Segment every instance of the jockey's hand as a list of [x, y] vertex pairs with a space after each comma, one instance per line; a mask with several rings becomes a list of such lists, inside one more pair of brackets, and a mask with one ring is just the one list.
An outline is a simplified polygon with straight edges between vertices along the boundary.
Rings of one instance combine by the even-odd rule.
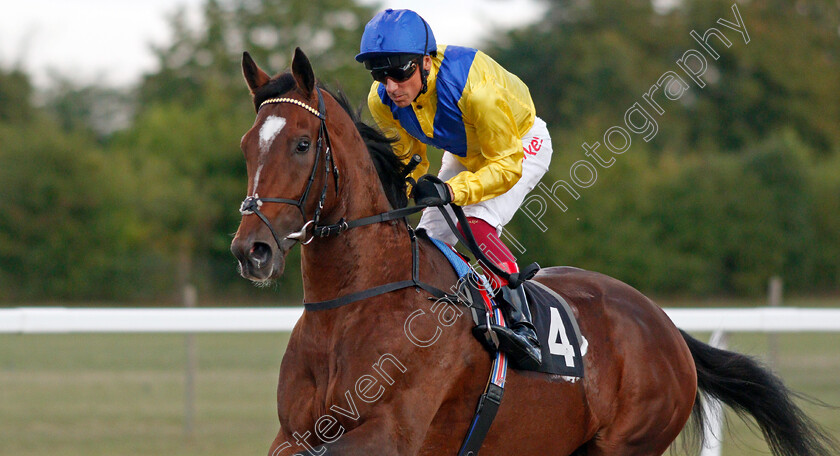
[[426, 174], [418, 179], [413, 191], [413, 196], [417, 205], [439, 206], [446, 205], [452, 201], [452, 196], [450, 188], [446, 183], [442, 181], [436, 176], [430, 174]]

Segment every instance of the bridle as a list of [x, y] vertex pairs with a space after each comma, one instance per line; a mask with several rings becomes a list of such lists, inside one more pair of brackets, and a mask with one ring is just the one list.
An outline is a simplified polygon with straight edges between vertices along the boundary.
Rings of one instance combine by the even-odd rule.
[[[245, 198], [240, 207], [240, 212], [243, 216], [254, 214], [269, 228], [278, 247], [282, 249], [281, 238], [265, 215], [259, 209], [265, 203], [278, 203], [296, 206], [305, 222], [300, 231], [287, 235], [285, 239], [291, 239], [306, 245], [317, 237], [325, 237], [339, 234], [351, 228], [393, 220], [401, 219], [425, 209], [426, 205], [415, 205], [349, 221], [342, 218], [334, 225], [319, 225], [321, 215], [328, 190], [329, 183], [328, 174], [333, 173], [336, 195], [339, 188], [339, 172], [335, 164], [331, 149], [331, 143], [326, 124], [325, 104], [320, 88], [316, 87], [318, 102], [318, 110], [299, 100], [291, 98], [270, 98], [261, 103], [257, 111], [267, 104], [290, 103], [305, 109], [320, 119], [320, 124], [316, 149], [316, 155], [308, 181], [301, 197], [296, 200], [287, 198], [261, 198], [256, 193]], [[308, 303], [304, 303], [306, 310], [325, 310], [343, 306], [353, 302], [404, 288], [413, 287], [421, 288], [432, 294], [435, 299], [450, 296], [442, 290], [419, 280], [419, 252], [414, 230], [406, 222], [406, 227], [410, 237], [412, 253], [412, 279], [386, 284], [326, 301]], [[460, 207], [451, 204], [452, 208], [465, 230], [466, 238], [462, 237], [454, 222], [444, 209], [442, 215], [458, 239], [471, 250], [474, 255], [491, 269], [494, 273], [516, 285], [533, 276], [540, 267], [535, 263], [524, 269], [521, 273], [509, 274], [490, 261], [481, 251], [471, 233], [466, 217]], [[308, 219], [304, 206], [313, 185], [322, 153], [324, 157], [324, 184], [312, 219]], [[413, 156], [403, 173], [407, 175], [420, 163], [420, 156]], [[306, 240], [307, 232], [311, 227], [312, 235]]]
[[[240, 212], [243, 216], [254, 214], [269, 228], [278, 247], [282, 249], [282, 240], [267, 217], [259, 210], [264, 203], [277, 203], [297, 206], [305, 223], [300, 231], [287, 235], [285, 239], [292, 239], [306, 246], [316, 237], [324, 237], [339, 234], [351, 228], [393, 220], [401, 219], [425, 209], [424, 205], [401, 208], [370, 216], [348, 221], [342, 218], [334, 225], [318, 225], [328, 190], [329, 183], [328, 174], [333, 173], [336, 195], [339, 188], [339, 172], [335, 164], [331, 149], [331, 143], [327, 127], [324, 100], [320, 88], [316, 87], [318, 98], [318, 110], [299, 100], [291, 98], [270, 98], [260, 104], [257, 111], [267, 104], [280, 103], [289, 103], [302, 107], [320, 119], [320, 125], [317, 143], [316, 155], [310, 175], [302, 195], [299, 199], [279, 198], [263, 198], [256, 194], [245, 197], [240, 207]], [[360, 300], [404, 288], [413, 287], [422, 288], [436, 297], [447, 296], [444, 292], [419, 280], [419, 253], [415, 233], [406, 222], [412, 246], [412, 279], [386, 284], [341, 297], [332, 300], [305, 304], [306, 310], [324, 310], [339, 307]], [[304, 207], [313, 185], [322, 154], [324, 155], [324, 184], [312, 219], [308, 218]], [[410, 166], [404, 172], [409, 173], [419, 162], [419, 157], [411, 159]], [[312, 235], [307, 239], [307, 231], [312, 228]]]
[[[313, 108], [300, 100], [292, 98], [271, 98], [262, 102], [257, 110], [268, 104], [287, 103], [293, 104], [303, 108], [320, 119], [319, 133], [316, 142], [316, 155], [310, 175], [302, 195], [297, 200], [286, 198], [262, 198], [256, 193], [244, 199], [239, 210], [242, 215], [256, 214], [270, 230], [278, 246], [282, 246], [280, 237], [268, 219], [260, 210], [263, 203], [277, 203], [293, 205], [297, 207], [304, 221], [303, 227], [297, 232], [287, 235], [285, 239], [293, 239], [305, 245], [310, 243], [315, 237], [314, 230], [312, 236], [306, 239], [307, 231], [310, 227], [317, 227], [327, 194], [329, 181], [326, 177], [329, 173], [333, 173], [336, 195], [339, 188], [339, 173], [334, 161], [331, 149], [331, 143], [326, 124], [326, 116], [324, 100], [320, 88], [316, 87], [318, 98], [318, 109]], [[313, 216], [310, 220], [306, 215], [305, 204], [313, 185], [322, 153], [324, 157], [324, 184]]]
[[[339, 172], [335, 164], [326, 122], [326, 115], [324, 101], [320, 88], [316, 87], [319, 105], [317, 110], [299, 100], [291, 98], [270, 98], [261, 103], [258, 110], [267, 104], [290, 103], [303, 108], [320, 119], [320, 123], [315, 160], [303, 194], [297, 200], [285, 198], [263, 198], [256, 194], [244, 198], [239, 210], [242, 215], [257, 215], [270, 230], [278, 247], [282, 248], [282, 240], [268, 219], [260, 210], [264, 203], [279, 203], [297, 206], [305, 222], [300, 231], [287, 235], [285, 239], [293, 239], [306, 246], [316, 237], [325, 237], [339, 234], [351, 228], [404, 218], [426, 208], [420, 205], [392, 210], [379, 214], [350, 221], [341, 218], [337, 223], [329, 225], [320, 225], [319, 222], [328, 190], [328, 174], [333, 173], [336, 195], [339, 188]], [[324, 155], [324, 184], [313, 217], [309, 219], [304, 208], [313, 184], [322, 155]], [[419, 162], [419, 156], [413, 158], [404, 172], [409, 174]], [[307, 239], [307, 231], [311, 228], [311, 236]]]

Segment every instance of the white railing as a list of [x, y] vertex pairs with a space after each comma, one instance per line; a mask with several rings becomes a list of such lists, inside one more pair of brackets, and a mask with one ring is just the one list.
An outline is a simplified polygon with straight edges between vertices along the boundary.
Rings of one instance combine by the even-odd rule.
[[[149, 333], [278, 332], [291, 331], [303, 312], [303, 308], [63, 308], [48, 308], [30, 307], [0, 309], [0, 333], [15, 334], [78, 333]], [[709, 344], [725, 349], [726, 332], [840, 332], [840, 308], [805, 308], [762, 307], [758, 308], [706, 308], [664, 309], [676, 326], [688, 331], [713, 332]], [[721, 451], [721, 442], [716, 436], [721, 436], [723, 419], [719, 403], [708, 404], [707, 413], [718, 418], [707, 428], [706, 447], [700, 456], [719, 456]]]
[[[58, 333], [132, 333], [275, 332], [290, 331], [303, 313], [303, 308], [77, 308], [53, 307], [0, 308], [0, 333], [31, 334]], [[840, 308], [806, 308], [760, 307], [756, 308], [670, 308], [664, 310], [678, 327], [687, 331], [768, 332], [840, 332]]]
[[233, 333], [256, 332], [278, 332], [291, 331], [303, 312], [303, 308], [95, 308], [32, 307], [22, 308], [0, 309], [0, 333], [36, 334], [59, 333], [202, 333], [225, 332]]

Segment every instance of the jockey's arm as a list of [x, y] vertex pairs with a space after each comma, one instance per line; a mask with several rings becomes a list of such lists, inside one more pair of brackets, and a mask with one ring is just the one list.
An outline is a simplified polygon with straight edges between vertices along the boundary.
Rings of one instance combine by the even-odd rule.
[[448, 180], [453, 192], [453, 203], [463, 206], [477, 203], [500, 195], [511, 189], [521, 177], [524, 154], [522, 142], [510, 103], [517, 100], [509, 100], [509, 96], [491, 81], [473, 89], [469, 95], [460, 101], [465, 123], [474, 126], [482, 155], [465, 159], [475, 162], [474, 172], [465, 171]]

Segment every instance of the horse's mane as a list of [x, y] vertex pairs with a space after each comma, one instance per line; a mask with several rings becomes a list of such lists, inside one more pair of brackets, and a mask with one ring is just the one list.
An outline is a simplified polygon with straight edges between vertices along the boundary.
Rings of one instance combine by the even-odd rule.
[[[387, 198], [393, 208], [401, 208], [406, 207], [408, 203], [404, 170], [405, 166], [401, 158], [395, 154], [391, 146], [397, 139], [387, 137], [376, 128], [363, 122], [360, 115], [361, 109], [353, 110], [343, 91], [334, 92], [319, 83], [319, 87], [330, 94], [348, 114], [354, 123], [368, 150]], [[276, 77], [259, 89], [254, 95], [255, 108], [258, 109], [261, 103], [268, 99], [282, 95], [291, 90], [297, 85], [291, 73], [285, 73]]]

